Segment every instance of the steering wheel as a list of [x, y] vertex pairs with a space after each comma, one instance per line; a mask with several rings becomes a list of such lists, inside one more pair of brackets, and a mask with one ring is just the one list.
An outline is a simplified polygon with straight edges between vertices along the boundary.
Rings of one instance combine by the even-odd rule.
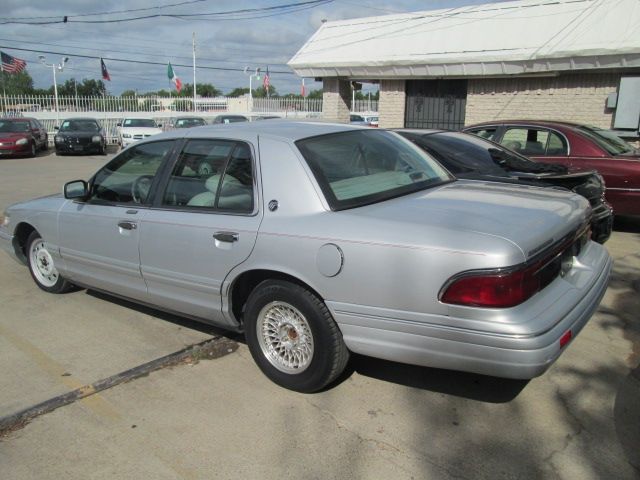
[[145, 202], [149, 194], [153, 180], [154, 176], [150, 175], [142, 175], [137, 178], [133, 181], [131, 188], [131, 194], [134, 202], [141, 204]]

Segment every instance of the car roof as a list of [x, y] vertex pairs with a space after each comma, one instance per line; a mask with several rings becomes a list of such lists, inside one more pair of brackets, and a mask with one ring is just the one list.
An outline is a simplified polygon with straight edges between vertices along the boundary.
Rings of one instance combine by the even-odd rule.
[[444, 133], [452, 131], [441, 129], [413, 129], [403, 128], [391, 129], [391, 130], [400, 133], [405, 133], [417, 135], [429, 135], [437, 133]]
[[484, 126], [501, 125], [507, 125], [511, 124], [520, 125], [529, 125], [545, 127], [560, 127], [571, 128], [571, 129], [582, 126], [582, 124], [567, 121], [553, 120], [537, 120], [518, 119], [514, 120], [509, 120], [489, 121], [471, 125], [464, 128], [472, 128]]
[[200, 138], [219, 137], [241, 139], [251, 139], [258, 135], [276, 137], [284, 140], [295, 141], [305, 138], [354, 130], [372, 131], [371, 129], [352, 125], [320, 122], [277, 120], [270, 122], [241, 122], [229, 124], [219, 124], [209, 125], [187, 129], [183, 132], [173, 131], [154, 136], [153, 139], [188, 138]]
[[98, 119], [94, 117], [69, 117], [71, 118], [66, 118], [62, 120], [65, 121], [78, 121], [76, 120], [85, 121], [93, 121], [98, 122]]
[[25, 121], [36, 120], [35, 118], [31, 117], [0, 117], [0, 120], [3, 121], [11, 121], [9, 122], [16, 121]]

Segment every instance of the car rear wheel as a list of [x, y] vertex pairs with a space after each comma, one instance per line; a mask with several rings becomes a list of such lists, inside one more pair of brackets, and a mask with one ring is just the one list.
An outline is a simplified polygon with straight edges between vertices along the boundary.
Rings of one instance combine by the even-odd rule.
[[38, 287], [47, 292], [52, 293], [63, 293], [73, 289], [73, 285], [66, 280], [59, 273], [55, 265], [51, 254], [46, 244], [37, 231], [33, 231], [28, 238], [27, 243], [27, 256], [28, 264], [31, 275]]
[[281, 280], [266, 280], [257, 286], [248, 299], [245, 312], [245, 333], [248, 346], [255, 361], [265, 375], [279, 385], [291, 390], [308, 393], [318, 391], [336, 379], [344, 369], [349, 358], [349, 354], [339, 329], [323, 301], [312, 292], [296, 284]]

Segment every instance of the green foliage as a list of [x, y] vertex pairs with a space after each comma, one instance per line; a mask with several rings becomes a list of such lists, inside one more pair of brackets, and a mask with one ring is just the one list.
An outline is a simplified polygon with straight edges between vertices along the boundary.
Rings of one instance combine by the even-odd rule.
[[322, 99], [323, 97], [323, 90], [321, 89], [316, 89], [318, 90], [313, 90], [308, 93], [307, 98], [312, 99]]
[[7, 95], [27, 95], [33, 93], [33, 80], [25, 68], [25, 70], [16, 74], [10, 74], [6, 72], [0, 72], [0, 86], [2, 86]]
[[105, 85], [102, 80], [88, 79], [83, 79], [82, 82], [77, 82], [77, 87], [76, 84], [76, 80], [73, 78], [65, 81], [63, 85], [58, 85], [58, 94], [61, 96], [76, 96], [76, 87], [78, 96], [84, 97], [89, 96], [102, 96], [105, 91]]
[[245, 88], [235, 87], [231, 92], [226, 95], [228, 97], [239, 97], [245, 95], [249, 93], [249, 88]]
[[130, 90], [128, 90], [123, 91], [120, 95], [120, 97], [135, 97], [137, 94], [135, 90], [128, 89]]
[[[267, 97], [267, 91], [265, 87], [261, 86], [254, 90], [253, 90], [252, 94], [254, 98], [263, 98]], [[278, 94], [275, 88], [271, 83], [269, 86], [269, 95], [272, 97], [276, 97], [279, 95]]]

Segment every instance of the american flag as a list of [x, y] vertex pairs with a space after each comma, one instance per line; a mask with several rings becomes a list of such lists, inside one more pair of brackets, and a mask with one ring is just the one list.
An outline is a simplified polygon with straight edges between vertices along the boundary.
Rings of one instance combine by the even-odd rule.
[[12, 74], [19, 73], [25, 69], [26, 65], [26, 61], [23, 60], [4, 53], [5, 52], [0, 52], [1, 59], [2, 71]]

